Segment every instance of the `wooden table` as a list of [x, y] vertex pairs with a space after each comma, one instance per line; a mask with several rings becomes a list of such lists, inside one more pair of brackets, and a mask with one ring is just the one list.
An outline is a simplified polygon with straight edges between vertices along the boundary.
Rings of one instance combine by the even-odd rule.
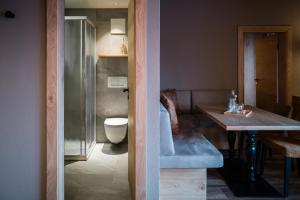
[[[229, 159], [224, 160], [224, 167], [220, 170], [230, 188], [236, 196], [245, 197], [278, 197], [282, 195], [277, 191], [262, 178], [256, 174], [256, 150], [257, 152], [256, 136], [262, 131], [266, 132], [267, 131], [300, 131], [300, 122], [253, 107], [251, 108], [253, 112], [249, 117], [240, 116], [224, 115], [225, 108], [221, 106], [196, 106], [198, 110], [204, 113], [216, 123], [228, 132], [229, 152]], [[246, 150], [247, 160], [245, 162], [240, 159], [234, 159], [234, 146], [237, 131], [240, 132], [244, 132], [247, 136], [247, 146]]]

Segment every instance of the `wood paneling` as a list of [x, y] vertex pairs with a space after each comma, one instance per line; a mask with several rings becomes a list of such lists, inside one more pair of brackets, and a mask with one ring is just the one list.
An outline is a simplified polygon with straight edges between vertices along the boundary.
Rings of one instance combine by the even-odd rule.
[[146, 16], [146, 0], [130, 0], [128, 13], [129, 13], [128, 21], [129, 23], [129, 29], [128, 33], [129, 41], [128, 49], [129, 69], [128, 73], [129, 79], [129, 118], [129, 136], [128, 140], [129, 144], [129, 178], [131, 189], [131, 198], [134, 200], [141, 200], [146, 199], [146, 118], [146, 100], [147, 92], [146, 77], [146, 22], [145, 24]]
[[284, 33], [286, 36], [286, 41], [285, 45], [286, 49], [284, 50], [286, 53], [286, 69], [287, 73], [286, 78], [287, 76], [286, 83], [286, 104], [290, 105], [291, 104], [292, 92], [292, 28], [289, 26], [239, 26], [238, 29], [238, 98], [240, 102], [243, 102], [246, 94], [244, 92], [244, 87], [245, 81], [244, 83], [245, 78], [244, 77], [245, 73], [244, 64], [244, 56], [245, 34], [248, 33], [265, 33], [269, 32], [278, 33]]
[[184, 200], [182, 199], [189, 200], [206, 200], [207, 180], [207, 173], [206, 169], [161, 169], [160, 178], [160, 200]]
[[46, 72], [46, 127], [47, 163], [47, 168], [46, 199], [52, 200], [57, 199], [63, 194], [63, 188], [59, 188], [59, 180], [62, 179], [59, 166], [62, 165], [63, 167], [63, 160], [59, 160], [59, 153], [58, 151], [60, 142], [59, 131], [60, 124], [59, 117], [59, 86], [60, 86], [59, 82], [60, 72], [63, 65], [63, 30], [64, 8], [62, 0], [47, 0], [47, 54], [46, 63], [47, 67]]

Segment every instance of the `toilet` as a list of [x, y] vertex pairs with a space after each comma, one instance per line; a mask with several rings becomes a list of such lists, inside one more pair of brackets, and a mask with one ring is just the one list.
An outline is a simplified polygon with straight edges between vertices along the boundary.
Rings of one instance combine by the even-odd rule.
[[105, 134], [109, 141], [114, 144], [117, 144], [123, 141], [126, 136], [127, 130], [128, 118], [106, 118], [104, 122]]

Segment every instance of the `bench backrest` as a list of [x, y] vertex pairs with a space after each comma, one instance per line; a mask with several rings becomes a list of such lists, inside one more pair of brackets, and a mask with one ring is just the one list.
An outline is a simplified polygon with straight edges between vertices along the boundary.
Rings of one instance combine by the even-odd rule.
[[193, 113], [196, 111], [195, 108], [196, 105], [221, 105], [226, 106], [231, 92], [231, 90], [227, 89], [222, 89], [220, 90], [178, 90], [176, 91], [180, 110], [182, 113], [187, 114]]

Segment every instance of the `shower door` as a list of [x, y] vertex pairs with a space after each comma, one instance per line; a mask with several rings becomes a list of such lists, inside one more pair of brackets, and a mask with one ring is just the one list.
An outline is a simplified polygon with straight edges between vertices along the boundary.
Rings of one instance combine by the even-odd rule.
[[86, 145], [86, 152], [88, 155], [91, 151], [95, 143], [96, 139], [96, 78], [95, 51], [96, 53], [95, 44], [95, 28], [89, 23], [85, 23], [85, 59], [85, 70], [86, 74], [85, 79], [86, 102], [85, 107], [86, 105], [86, 119], [85, 117], [86, 123], [86, 130], [87, 134], [85, 135]]
[[65, 60], [64, 83], [64, 118], [65, 154], [65, 160], [86, 160], [91, 152], [96, 140], [95, 115], [96, 104], [95, 78], [96, 74], [95, 45], [95, 29], [91, 22], [88, 21], [86, 17], [66, 17], [65, 24]]

